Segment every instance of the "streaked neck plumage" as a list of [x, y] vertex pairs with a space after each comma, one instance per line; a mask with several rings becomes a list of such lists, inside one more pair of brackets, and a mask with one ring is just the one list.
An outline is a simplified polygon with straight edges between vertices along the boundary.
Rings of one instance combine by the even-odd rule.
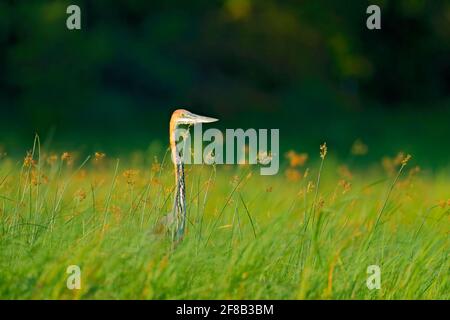
[[173, 208], [173, 214], [175, 215], [176, 227], [173, 236], [175, 240], [179, 240], [183, 237], [185, 228], [186, 214], [185, 189], [185, 185], [184, 166], [180, 155], [177, 149], [176, 144], [176, 136], [177, 120], [174, 114], [170, 122], [170, 140], [171, 152], [172, 160], [174, 164], [175, 178], [175, 187], [176, 185], [175, 194]]

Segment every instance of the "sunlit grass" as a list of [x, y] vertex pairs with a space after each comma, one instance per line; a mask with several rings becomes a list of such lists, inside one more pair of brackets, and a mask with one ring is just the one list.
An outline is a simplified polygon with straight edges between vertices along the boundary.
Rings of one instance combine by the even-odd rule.
[[[89, 299], [121, 298], [128, 299], [390, 299], [448, 299], [450, 291], [448, 277], [448, 241], [450, 181], [447, 170], [432, 173], [419, 169], [413, 159], [406, 164], [404, 155], [388, 158], [370, 168], [355, 170], [333, 160], [332, 148], [308, 155], [289, 152], [284, 166], [276, 177], [260, 176], [254, 166], [187, 166], [187, 206], [189, 223], [186, 238], [174, 248], [161, 220], [172, 208], [173, 179], [171, 163], [167, 155], [163, 158], [136, 156], [132, 158], [112, 159], [100, 152], [84, 157], [71, 153], [55, 154], [40, 148], [37, 139], [34, 146], [24, 159], [11, 159], [6, 156], [0, 159], [0, 298]], [[81, 290], [69, 290], [66, 285], [68, 265], [79, 265], [81, 269]], [[366, 285], [368, 265], [380, 265], [381, 273], [381, 290], [369, 290]]]

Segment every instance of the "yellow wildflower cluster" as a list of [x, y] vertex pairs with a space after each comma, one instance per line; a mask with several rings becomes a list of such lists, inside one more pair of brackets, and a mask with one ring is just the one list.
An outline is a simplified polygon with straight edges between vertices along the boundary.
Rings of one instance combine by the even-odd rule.
[[286, 178], [290, 181], [295, 182], [300, 180], [302, 176], [300, 172], [296, 169], [292, 168], [287, 168], [285, 172], [285, 174]]
[[382, 165], [384, 169], [387, 173], [391, 175], [394, 174], [399, 166], [405, 166], [409, 161], [412, 157], [408, 153], [406, 156], [403, 152], [399, 152], [395, 158], [391, 158], [386, 156], [382, 158]]
[[58, 160], [58, 156], [55, 154], [51, 154], [51, 155], [47, 157], [46, 162], [51, 166], [55, 164]]
[[49, 180], [47, 176], [43, 174], [39, 174], [36, 169], [31, 171], [30, 179], [30, 183], [35, 186], [37, 186], [41, 184], [47, 184]]
[[157, 158], [155, 157], [151, 167], [151, 172], [155, 174], [156, 173], [160, 172], [161, 168], [161, 164], [159, 163]]
[[290, 151], [286, 153], [286, 157], [289, 161], [289, 165], [292, 167], [294, 167], [303, 166], [307, 160], [308, 158], [308, 154], [304, 153], [297, 153], [293, 150], [290, 150]]
[[368, 146], [365, 144], [359, 139], [353, 143], [353, 144], [351, 148], [351, 154], [360, 156], [365, 155], [368, 153]]
[[[296, 168], [299, 167], [303, 166], [306, 162], [308, 158], [308, 154], [304, 153], [298, 153], [293, 150], [289, 150], [285, 155], [289, 162], [289, 168], [286, 169], [285, 174], [287, 180], [294, 182], [301, 180], [302, 176], [301, 172]], [[307, 173], [306, 170], [304, 176], [308, 174]]]
[[99, 162], [105, 158], [106, 156], [106, 154], [101, 152], [95, 152], [94, 156], [94, 160], [97, 162]]
[[85, 191], [81, 188], [77, 190], [74, 195], [74, 199], [79, 202], [81, 202], [86, 199], [87, 195]]
[[73, 157], [71, 153], [67, 152], [63, 152], [61, 156], [61, 161], [66, 163], [69, 167], [70, 166], [73, 164]]
[[138, 174], [139, 176], [139, 171], [137, 170], [130, 169], [125, 171], [124, 170], [123, 176], [126, 180], [126, 183], [130, 186], [136, 185], [135, 184], [137, 180]]
[[447, 207], [450, 207], [450, 199], [446, 200], [439, 200], [438, 205], [443, 209]]
[[33, 158], [33, 156], [31, 152], [27, 152], [27, 154], [24, 159], [23, 166], [29, 168], [34, 167], [36, 165], [36, 161]]
[[339, 181], [338, 184], [342, 189], [342, 194], [345, 194], [351, 190], [351, 183], [343, 179]]

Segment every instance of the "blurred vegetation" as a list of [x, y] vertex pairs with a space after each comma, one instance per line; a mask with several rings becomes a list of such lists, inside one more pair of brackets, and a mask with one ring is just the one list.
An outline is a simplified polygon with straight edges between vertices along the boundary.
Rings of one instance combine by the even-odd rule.
[[[167, 121], [171, 111], [180, 106], [221, 119], [220, 127], [280, 128], [283, 147], [309, 151], [325, 139], [341, 157], [346, 157], [354, 141], [361, 138], [369, 147], [368, 159], [379, 159], [383, 155], [404, 149], [429, 165], [448, 164], [450, 159], [445, 147], [450, 136], [448, 121], [450, 117], [450, 3], [444, 0], [324, 1], [264, 0], [185, 1], [177, 0], [160, 2], [132, 0], [113, 4], [109, 1], [1, 1], [0, 7], [0, 143], [9, 153], [22, 152], [38, 132], [56, 147], [98, 149], [114, 153], [146, 148], [155, 138], [166, 144]], [[82, 31], [69, 31], [66, 27], [66, 6], [77, 3], [82, 9]], [[369, 4], [378, 4], [382, 11], [382, 30], [370, 31], [366, 28], [366, 9]]]

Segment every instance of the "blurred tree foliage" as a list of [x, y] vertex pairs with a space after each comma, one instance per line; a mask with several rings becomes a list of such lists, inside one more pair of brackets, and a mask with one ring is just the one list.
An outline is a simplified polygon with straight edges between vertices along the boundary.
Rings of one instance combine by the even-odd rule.
[[[448, 110], [450, 78], [450, 2], [442, 0], [324, 1], [275, 0], [121, 1], [10, 1], [0, 2], [0, 107], [4, 126], [13, 127], [16, 134], [38, 130], [46, 131], [53, 126], [75, 130], [148, 130], [149, 125], [158, 133], [165, 128], [165, 118], [174, 106], [183, 106], [248, 126], [253, 123], [266, 124], [272, 127], [292, 127], [291, 121], [295, 116], [312, 121], [301, 122], [305, 132], [319, 135], [318, 117], [329, 119], [327, 136], [340, 135], [340, 139], [349, 139], [353, 134], [344, 132], [347, 121], [357, 122], [378, 113], [420, 113], [431, 108]], [[82, 31], [68, 31], [65, 26], [66, 7], [70, 4], [80, 5], [82, 12]], [[382, 31], [369, 31], [366, 27], [366, 9], [369, 4], [378, 4], [382, 11]], [[332, 127], [331, 122], [342, 118], [342, 124]], [[365, 129], [364, 124], [346, 130]]]

